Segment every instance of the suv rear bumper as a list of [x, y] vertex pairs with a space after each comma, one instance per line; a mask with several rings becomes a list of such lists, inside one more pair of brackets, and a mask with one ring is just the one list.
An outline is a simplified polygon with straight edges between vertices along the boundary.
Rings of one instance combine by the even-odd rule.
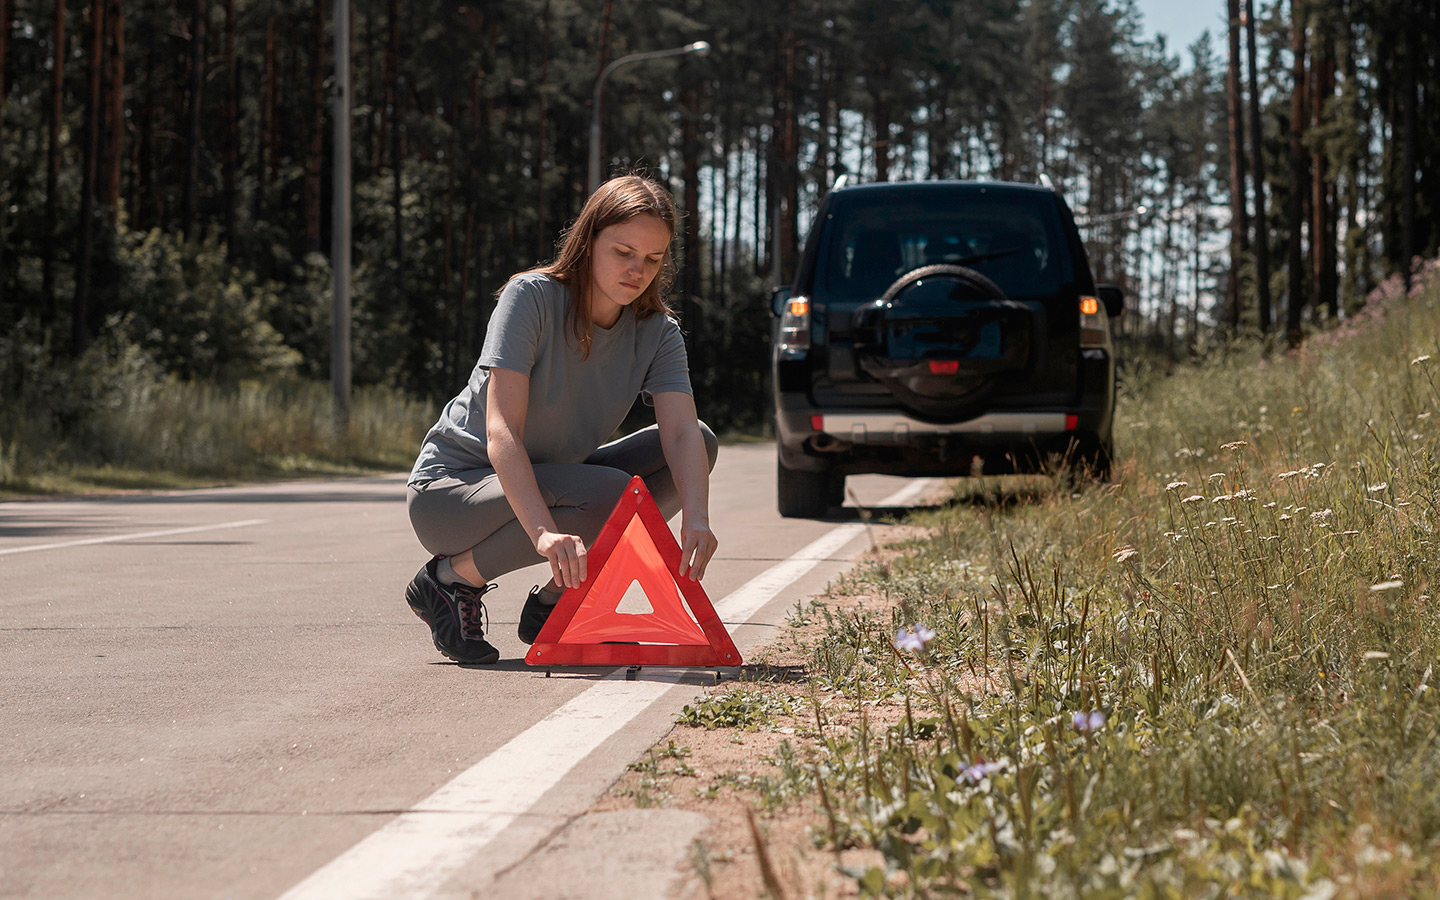
[[947, 424], [927, 423], [901, 413], [889, 412], [856, 412], [821, 412], [821, 431], [856, 444], [910, 444], [913, 438], [925, 435], [999, 436], [1006, 439], [1051, 437], [1065, 432], [1067, 414], [1063, 412], [991, 412], [966, 421]]
[[781, 462], [791, 470], [828, 471], [835, 474], [970, 475], [979, 469], [990, 474], [1037, 470], [1048, 453], [1066, 453], [1071, 447], [1090, 448], [1108, 445], [1108, 410], [1088, 408], [988, 412], [977, 417], [953, 423], [930, 423], [894, 410], [816, 408], [804, 403], [791, 406], [782, 394], [777, 417], [777, 444]]

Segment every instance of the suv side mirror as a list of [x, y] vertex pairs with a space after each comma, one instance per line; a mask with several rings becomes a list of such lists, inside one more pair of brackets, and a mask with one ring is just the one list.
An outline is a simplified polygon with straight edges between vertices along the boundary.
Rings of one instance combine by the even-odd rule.
[[784, 285], [772, 288], [771, 305], [771, 311], [773, 317], [780, 317], [788, 304], [792, 294], [792, 286], [788, 285]]
[[1112, 319], [1117, 319], [1124, 315], [1124, 292], [1121, 287], [1109, 284], [1097, 285], [1097, 294], [1104, 306], [1108, 315]]

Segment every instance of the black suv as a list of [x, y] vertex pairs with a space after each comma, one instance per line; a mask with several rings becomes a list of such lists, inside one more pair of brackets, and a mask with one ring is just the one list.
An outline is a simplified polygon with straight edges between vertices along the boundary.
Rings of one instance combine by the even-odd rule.
[[846, 474], [958, 475], [1034, 472], [1056, 464], [1085, 468], [1100, 478], [1109, 477], [1116, 369], [1108, 321], [1123, 313], [1123, 294], [1114, 286], [1095, 286], [1074, 219], [1062, 198], [1047, 185], [929, 181], [838, 186], [825, 197], [809, 234], [793, 285], [776, 289], [773, 304], [776, 321], [772, 356], [778, 454], [778, 506], [782, 516], [818, 516], [843, 503]]

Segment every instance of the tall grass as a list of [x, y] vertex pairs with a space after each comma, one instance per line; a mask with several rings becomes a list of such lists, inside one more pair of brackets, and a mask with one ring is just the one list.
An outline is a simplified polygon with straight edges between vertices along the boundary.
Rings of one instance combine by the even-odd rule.
[[[904, 705], [905, 719], [896, 727], [874, 728], [866, 715], [847, 737], [822, 729], [804, 774], [827, 820], [816, 839], [830, 846], [874, 846], [886, 863], [855, 875], [864, 893], [875, 896], [1214, 897], [1440, 896], [1440, 710], [1434, 665], [1440, 657], [1440, 567], [1434, 530], [1440, 515], [1440, 264], [1424, 267], [1410, 296], [1391, 281], [1340, 331], [1311, 339], [1299, 353], [1277, 358], [1246, 345], [1166, 378], [1130, 377], [1121, 403], [1115, 483], [1072, 493], [1062, 478], [1039, 484], [979, 479], [960, 482], [948, 507], [920, 518], [931, 530], [902, 560], [869, 569], [844, 587], [889, 596], [893, 612], [836, 614], [812, 654], [818, 686], [867, 710], [876, 701]], [[914, 622], [935, 633], [917, 652]]]
[[330, 386], [297, 380], [247, 381], [231, 386], [119, 376], [104, 397], [62, 427], [53, 416], [25, 416], [22, 410], [0, 438], [0, 487], [16, 492], [66, 490], [93, 485], [189, 483], [312, 473], [320, 474], [409, 469], [435, 409], [386, 388], [361, 388], [352, 393], [349, 429], [340, 436], [335, 427]]

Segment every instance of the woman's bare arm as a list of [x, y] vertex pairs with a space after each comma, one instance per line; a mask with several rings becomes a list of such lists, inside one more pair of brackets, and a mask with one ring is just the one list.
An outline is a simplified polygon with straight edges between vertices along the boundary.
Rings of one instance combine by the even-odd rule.
[[682, 552], [679, 574], [700, 581], [718, 545], [709, 523], [709, 462], [692, 395], [683, 392], [674, 391], [655, 394], [653, 399], [663, 452], [681, 498], [682, 508], [681, 542]]

